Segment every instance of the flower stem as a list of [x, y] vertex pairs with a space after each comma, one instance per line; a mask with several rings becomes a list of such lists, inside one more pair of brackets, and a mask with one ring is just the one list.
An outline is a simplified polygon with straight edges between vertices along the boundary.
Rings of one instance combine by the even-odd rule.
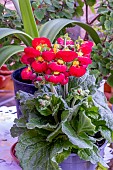
[[50, 84], [51, 92], [56, 94], [57, 96], [58, 94], [55, 88], [51, 82]]
[[76, 100], [75, 98], [74, 98], [71, 104], [71, 108], [73, 108], [75, 104]]
[[68, 82], [65, 86], [64, 84], [64, 98], [65, 100], [67, 93], [68, 95]]

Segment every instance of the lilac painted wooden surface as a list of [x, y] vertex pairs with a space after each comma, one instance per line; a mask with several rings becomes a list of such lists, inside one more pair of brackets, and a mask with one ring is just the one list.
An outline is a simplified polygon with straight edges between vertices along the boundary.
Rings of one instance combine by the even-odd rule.
[[15, 106], [13, 107], [8, 107], [2, 106], [4, 107], [0, 107], [0, 170], [22, 170], [19, 166], [12, 158], [10, 154], [10, 149], [13, 143], [14, 144], [17, 140], [17, 138], [12, 138], [10, 135], [10, 128], [13, 124], [13, 121], [17, 114], [11, 114], [16, 112], [16, 108]]

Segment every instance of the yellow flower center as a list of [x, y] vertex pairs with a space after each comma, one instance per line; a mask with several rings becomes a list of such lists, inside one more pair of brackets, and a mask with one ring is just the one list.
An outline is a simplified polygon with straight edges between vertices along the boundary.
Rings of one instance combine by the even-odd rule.
[[54, 75], [57, 75], [61, 72], [54, 72]]
[[41, 51], [42, 47], [40, 45], [36, 47], [36, 51], [37, 50]]
[[83, 54], [80, 50], [78, 53], [78, 56], [83, 56]]
[[27, 71], [28, 73], [31, 69], [31, 67], [29, 65]]
[[79, 61], [74, 61], [73, 64], [73, 66], [79, 66]]
[[57, 63], [63, 65], [64, 63], [64, 61], [60, 59], [59, 60], [58, 58]]
[[54, 44], [53, 49], [54, 53], [56, 54], [58, 50], [59, 46], [59, 44]]
[[77, 50], [80, 49], [80, 45], [78, 44], [76, 44]]
[[37, 60], [41, 62], [45, 61], [44, 60], [40, 55]]

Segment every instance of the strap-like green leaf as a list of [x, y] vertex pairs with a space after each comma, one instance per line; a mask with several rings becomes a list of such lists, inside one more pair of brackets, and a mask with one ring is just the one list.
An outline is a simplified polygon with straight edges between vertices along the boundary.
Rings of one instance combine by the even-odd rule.
[[52, 41], [54, 40], [56, 36], [62, 28], [63, 28], [67, 25], [70, 24], [74, 24], [79, 26], [86, 30], [89, 34], [95, 43], [96, 44], [100, 43], [100, 39], [98, 35], [94, 29], [90, 26], [84, 23], [72, 20], [66, 19], [60, 18], [62, 19], [57, 19], [49, 21], [45, 24], [44, 24], [40, 30], [40, 36], [43, 36], [48, 38]]
[[19, 0], [20, 9], [22, 17], [22, 19], [24, 27], [25, 32], [34, 38], [40, 36], [38, 34], [38, 30], [36, 24], [35, 19], [33, 15], [32, 9], [30, 4], [30, 0]]
[[1, 39], [5, 37], [10, 35], [14, 35], [20, 39], [22, 41], [28, 46], [30, 46], [31, 45], [32, 37], [25, 33], [19, 30], [7, 28], [0, 28], [0, 39]]
[[17, 12], [21, 19], [21, 14], [19, 5], [19, 1], [17, 0], [12, 0], [13, 3], [15, 7]]
[[4, 64], [8, 58], [9, 58], [13, 55], [19, 52], [21, 52], [25, 49], [24, 48], [23, 46], [12, 45], [8, 45], [10, 46], [5, 46], [1, 48], [0, 49], [0, 65], [1, 67], [3, 63]]

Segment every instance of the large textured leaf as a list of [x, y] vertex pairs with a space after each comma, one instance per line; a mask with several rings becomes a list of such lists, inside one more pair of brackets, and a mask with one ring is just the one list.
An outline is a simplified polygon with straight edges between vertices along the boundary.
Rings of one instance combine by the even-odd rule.
[[54, 129], [54, 133], [53, 131], [47, 138], [47, 141], [51, 142], [56, 136], [57, 138], [57, 134], [58, 136], [61, 132], [62, 134], [61, 127], [61, 123], [55, 131]]
[[99, 109], [99, 113], [101, 117], [102, 120], [105, 120], [106, 124], [106, 126], [112, 130], [113, 130], [113, 114], [109, 107], [108, 106], [107, 101], [105, 97], [104, 93], [102, 93], [102, 92], [98, 90], [99, 91], [95, 91], [97, 92], [93, 95], [93, 101], [96, 107], [97, 106]]
[[113, 136], [112, 138], [113, 134], [113, 131], [112, 131], [105, 127], [100, 127], [99, 130], [104, 138], [108, 140], [110, 144], [111, 142], [112, 144], [113, 138], [112, 140]]
[[89, 118], [85, 115], [84, 111], [79, 113], [79, 118], [78, 129], [78, 133], [84, 132], [89, 133], [94, 133], [95, 127], [92, 123], [90, 118]]
[[103, 166], [108, 167], [106, 163], [104, 163], [106, 162], [102, 160], [104, 159], [100, 156], [99, 151], [99, 149], [98, 148], [94, 146], [93, 149], [82, 149], [78, 151], [78, 154], [81, 159], [89, 161], [94, 164], [97, 164], [97, 162], [100, 162]]
[[28, 129], [33, 129], [37, 127], [38, 128], [45, 129], [51, 131], [55, 130], [56, 129], [58, 125], [57, 124], [55, 125], [49, 123], [49, 119], [48, 121], [46, 117], [44, 119], [44, 116], [42, 120], [41, 117], [36, 116], [38, 117], [36, 118], [29, 119], [31, 120], [26, 124]]
[[24, 133], [24, 131], [25, 133], [27, 129], [23, 127], [17, 127], [15, 123], [12, 128], [11, 126], [10, 132], [12, 137], [17, 137]]
[[33, 38], [29, 35], [24, 32], [23, 32], [19, 30], [7, 28], [0, 28], [0, 39], [4, 38], [5, 37], [10, 35], [14, 35], [18, 38], [26, 44], [24, 45], [30, 46], [31, 44], [31, 42]]
[[[16, 147], [16, 154], [20, 161], [21, 166], [23, 169], [24, 170], [61, 170], [61, 169], [56, 161], [56, 157], [58, 153], [60, 153], [59, 154], [63, 152], [63, 150], [68, 150], [70, 145], [69, 146], [69, 141], [67, 145], [67, 142], [65, 140], [61, 139], [58, 140], [54, 143], [55, 142], [51, 143], [46, 141], [45, 138], [38, 134], [39, 133], [35, 130], [31, 130], [21, 135], [20, 139], [19, 137], [19, 142]], [[66, 156], [64, 154], [64, 158], [67, 157], [68, 156], [66, 153]]]
[[22, 1], [24, 0], [19, 0], [20, 9], [22, 17], [22, 19], [24, 27], [24, 31], [32, 37], [34, 38], [40, 36], [38, 34], [38, 30], [36, 24], [35, 19], [33, 15], [32, 9], [30, 4], [30, 0], [26, 0]]
[[71, 24], [77, 25], [81, 27], [87, 31], [95, 43], [96, 44], [100, 43], [100, 39], [98, 35], [94, 29], [90, 26], [84, 23], [68, 19], [59, 18], [61, 19], [56, 19], [49, 21], [43, 25], [39, 32], [40, 36], [43, 36], [49, 38], [53, 43], [53, 41], [58, 33], [59, 33], [60, 30], [66, 26], [66, 25]]
[[0, 49], [0, 66], [1, 66], [5, 63], [7, 59], [11, 57], [13, 55], [19, 52], [22, 52], [24, 49], [24, 47], [15, 45], [8, 45], [10, 46], [5, 46], [1, 48]]
[[17, 117], [14, 121], [14, 123], [15, 123], [17, 127], [26, 127], [26, 122], [27, 122], [25, 118], [24, 117], [20, 117], [18, 120]]
[[69, 123], [70, 122], [64, 122], [62, 125], [62, 130], [68, 137], [70, 142], [74, 145], [79, 147], [80, 148], [88, 148], [92, 149], [93, 147], [92, 141], [91, 143], [88, 138], [85, 139], [76, 134], [76, 132], [71, 126]]

